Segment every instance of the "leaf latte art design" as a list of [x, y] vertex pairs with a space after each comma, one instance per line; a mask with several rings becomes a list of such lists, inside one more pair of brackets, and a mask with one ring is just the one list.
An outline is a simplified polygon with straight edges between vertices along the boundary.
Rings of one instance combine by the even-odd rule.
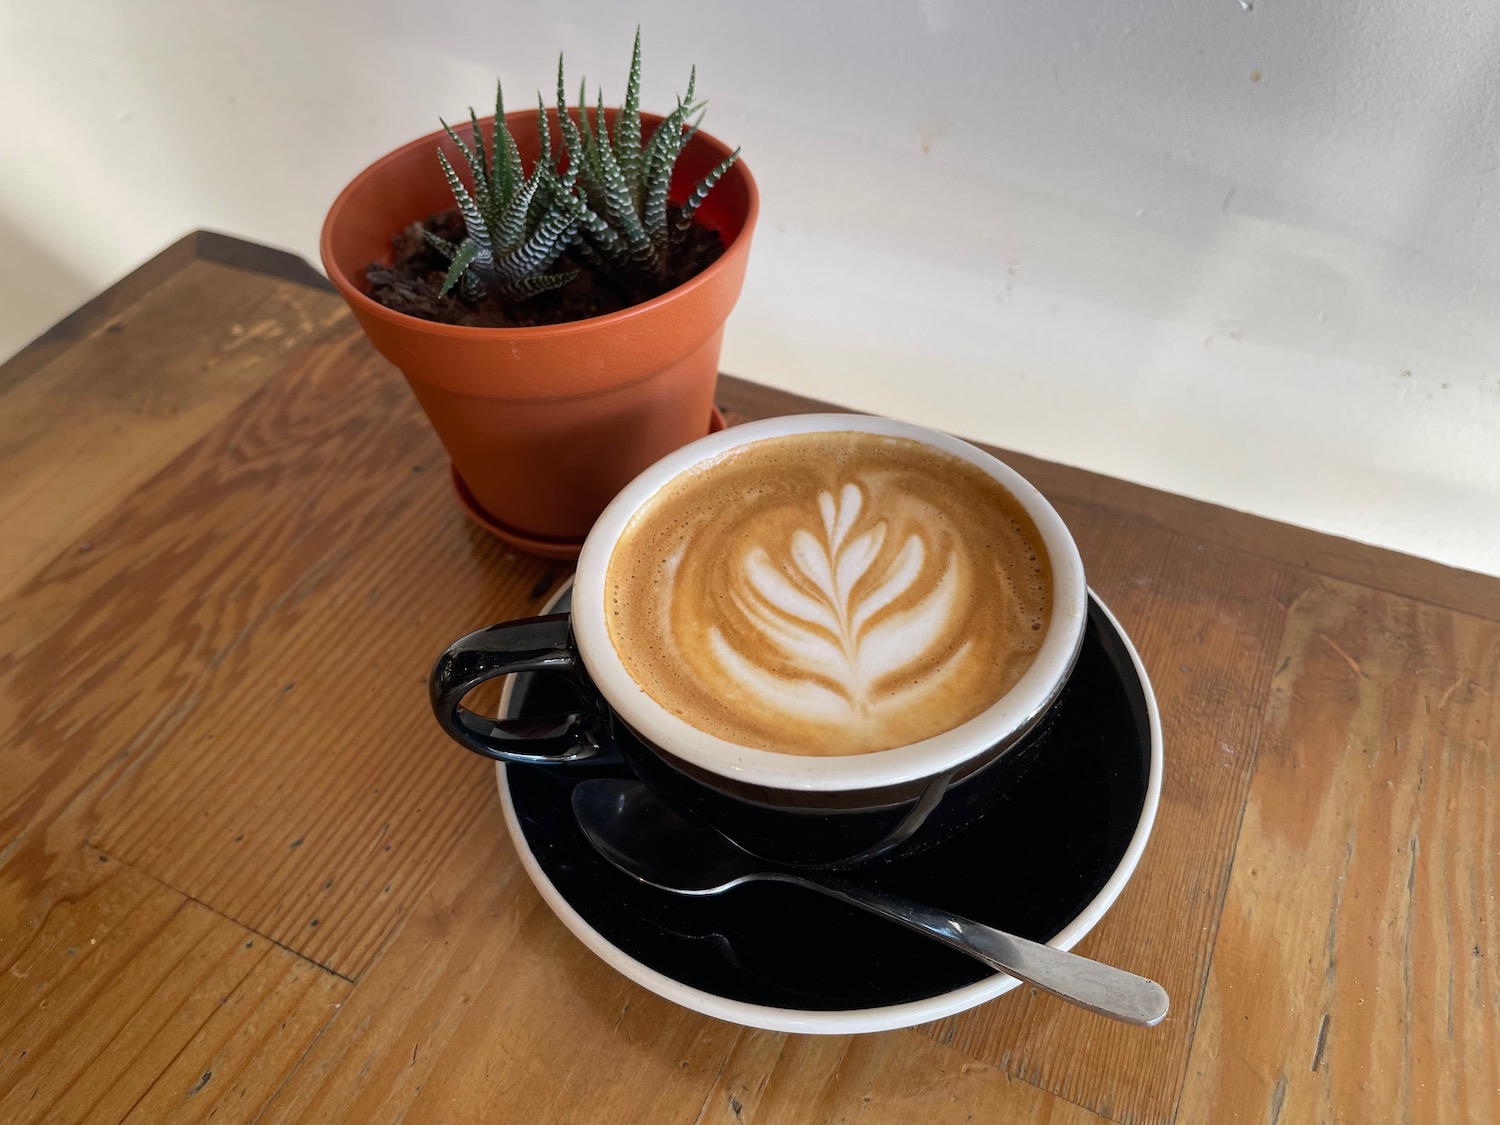
[[[909, 531], [899, 546], [886, 519], [855, 533], [867, 500], [857, 483], [844, 483], [836, 496], [824, 490], [817, 497], [822, 532], [799, 527], [791, 535], [785, 558], [777, 559], [763, 546], [751, 546], [740, 561], [727, 599], [751, 635], [762, 643], [755, 655], [744, 654], [720, 628], [709, 629], [710, 650], [725, 673], [780, 709], [817, 723], [878, 724], [881, 711], [906, 707], [949, 675], [972, 648], [968, 640], [954, 644], [951, 636], [961, 585], [959, 558], [951, 549], [939, 557], [919, 533]], [[765, 656], [770, 652], [778, 658], [773, 668]]]

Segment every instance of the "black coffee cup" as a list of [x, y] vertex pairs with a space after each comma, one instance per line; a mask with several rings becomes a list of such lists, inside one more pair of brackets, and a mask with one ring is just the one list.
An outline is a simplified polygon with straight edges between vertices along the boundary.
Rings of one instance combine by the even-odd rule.
[[[570, 614], [527, 619], [485, 628], [454, 643], [435, 664], [430, 683], [432, 706], [441, 725], [454, 739], [479, 754], [509, 763], [566, 766], [618, 756], [660, 797], [680, 812], [717, 830], [746, 850], [771, 861], [799, 865], [850, 865], [928, 847], [985, 811], [1030, 758], [1045, 751], [1049, 715], [1062, 692], [1082, 644], [1088, 592], [1078, 551], [1061, 518], [1032, 486], [1001, 462], [960, 440], [917, 426], [885, 419], [847, 415], [806, 415], [767, 420], [713, 434], [664, 458], [626, 487], [595, 524], [580, 555]], [[978, 715], [936, 736], [892, 749], [836, 756], [773, 752], [718, 739], [663, 707], [632, 679], [608, 632], [605, 607], [606, 572], [615, 544], [637, 511], [675, 478], [748, 443], [794, 434], [846, 431], [908, 438], [978, 466], [1000, 483], [1031, 517], [1047, 553], [1052, 579], [1050, 620], [1036, 655], [1018, 683]], [[570, 679], [578, 706], [563, 715], [495, 720], [462, 708], [463, 696], [487, 679], [518, 672], [552, 672]]]

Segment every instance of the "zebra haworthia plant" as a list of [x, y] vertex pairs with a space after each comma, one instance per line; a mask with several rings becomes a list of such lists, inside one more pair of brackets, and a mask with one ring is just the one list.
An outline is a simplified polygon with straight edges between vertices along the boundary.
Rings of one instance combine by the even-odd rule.
[[667, 196], [676, 161], [699, 127], [705, 105], [693, 101], [697, 69], [691, 72], [686, 93], [648, 138], [644, 137], [639, 94], [641, 64], [640, 33], [637, 29], [624, 104], [616, 114], [612, 136], [600, 89], [592, 119], [582, 83], [575, 118], [567, 108], [562, 57], [557, 70], [557, 112], [563, 144], [555, 151], [545, 108], [538, 97], [539, 156], [531, 173], [525, 173], [515, 140], [504, 120], [503, 96], [497, 83], [496, 116], [487, 147], [471, 108], [472, 143], [466, 143], [445, 121], [444, 126], [468, 166], [474, 187], [468, 188], [443, 151], [438, 154], [464, 223], [466, 237], [455, 245], [427, 232], [426, 239], [451, 261], [440, 293], [458, 287], [470, 299], [491, 292], [516, 301], [565, 285], [579, 273], [578, 268], [554, 269], [564, 254], [594, 271], [603, 281], [640, 299], [659, 290], [668, 277], [676, 235], [688, 229], [703, 200], [739, 157], [738, 149], [707, 173], [673, 215]]

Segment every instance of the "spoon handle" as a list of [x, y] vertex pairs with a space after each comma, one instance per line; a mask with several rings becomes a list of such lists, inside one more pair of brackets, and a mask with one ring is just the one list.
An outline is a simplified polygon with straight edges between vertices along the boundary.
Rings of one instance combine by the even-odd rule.
[[1170, 998], [1158, 983], [1124, 970], [1042, 944], [871, 888], [826, 877], [776, 873], [772, 878], [802, 885], [889, 919], [939, 941], [1015, 977], [1097, 1013], [1142, 1026], [1154, 1026], [1166, 1016]]

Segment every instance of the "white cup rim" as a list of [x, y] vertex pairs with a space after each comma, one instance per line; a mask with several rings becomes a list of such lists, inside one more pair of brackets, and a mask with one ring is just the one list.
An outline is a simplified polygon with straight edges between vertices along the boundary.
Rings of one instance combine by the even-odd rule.
[[[723, 430], [676, 450], [641, 473], [615, 497], [593, 526], [579, 555], [571, 610], [573, 635], [587, 672], [615, 714], [646, 741], [693, 767], [744, 785], [802, 792], [832, 792], [881, 788], [930, 777], [961, 766], [972, 757], [1021, 731], [1050, 704], [1072, 667], [1082, 640], [1087, 612], [1087, 589], [1081, 558], [1070, 532], [1051, 504], [1024, 478], [993, 456], [951, 435], [897, 420], [854, 414], [811, 414], [766, 419]], [[1053, 578], [1052, 619], [1034, 660], [1017, 684], [992, 706], [959, 726], [927, 739], [893, 749], [843, 756], [808, 756], [761, 750], [724, 740], [694, 727], [663, 707], [632, 679], [610, 640], [604, 606], [606, 570], [616, 542], [636, 512], [667, 483], [683, 473], [745, 445], [770, 438], [816, 432], [855, 432], [914, 439], [982, 468], [1007, 489], [1035, 523], [1049, 557]]]

